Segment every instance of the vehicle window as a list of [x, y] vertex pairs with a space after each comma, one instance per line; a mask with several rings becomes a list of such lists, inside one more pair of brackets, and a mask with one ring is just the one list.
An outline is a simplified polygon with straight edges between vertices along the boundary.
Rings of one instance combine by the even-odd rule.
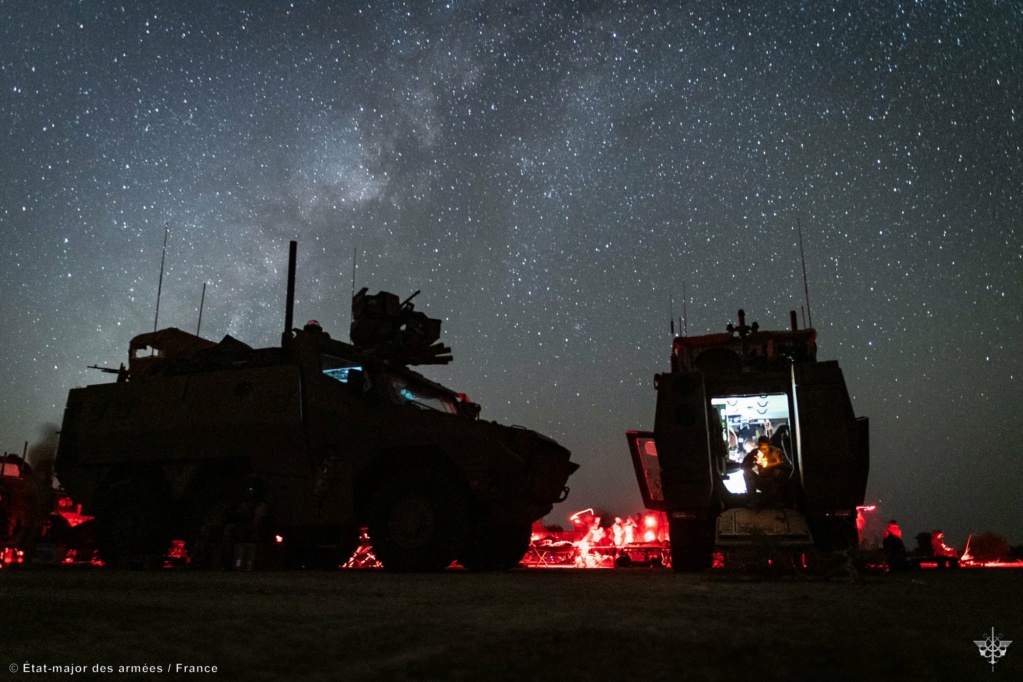
[[451, 414], [457, 414], [457, 407], [454, 401], [423, 386], [411, 386], [404, 380], [394, 377], [391, 381], [396, 393], [400, 399], [421, 408], [435, 410]]
[[362, 367], [354, 362], [325, 354], [322, 358], [322, 370], [325, 375], [333, 379], [342, 383], [347, 383], [349, 379], [349, 372], [352, 370], [361, 371]]

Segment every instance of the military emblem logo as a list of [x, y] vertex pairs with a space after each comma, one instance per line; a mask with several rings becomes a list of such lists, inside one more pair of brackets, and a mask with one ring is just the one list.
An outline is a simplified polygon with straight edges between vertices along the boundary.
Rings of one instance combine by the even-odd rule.
[[1010, 640], [1004, 640], [995, 634], [994, 628], [992, 627], [990, 636], [986, 637], [982, 640], [973, 640], [979, 650], [980, 655], [986, 660], [990, 662], [993, 673], [995, 663], [1005, 656], [1008, 646], [1013, 642]]

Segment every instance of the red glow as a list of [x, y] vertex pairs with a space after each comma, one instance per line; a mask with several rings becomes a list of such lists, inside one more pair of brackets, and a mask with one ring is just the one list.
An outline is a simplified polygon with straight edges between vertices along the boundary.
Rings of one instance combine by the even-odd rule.
[[85, 522], [93, 519], [94, 517], [80, 514], [81, 505], [74, 506], [72, 505], [65, 505], [73, 508], [69, 511], [62, 510], [57, 513], [65, 519], [72, 528], [77, 526]]
[[14, 564], [22, 564], [24, 561], [24, 552], [21, 550], [14, 547], [0, 547], [0, 567], [5, 567]]
[[583, 517], [587, 515], [593, 516], [594, 510], [591, 508], [587, 508], [587, 509], [575, 512], [568, 518], [573, 524], [578, 525], [584, 523]]
[[284, 539], [283, 536], [279, 535], [275, 535], [275, 541], [278, 545], [279, 544], [283, 543]]

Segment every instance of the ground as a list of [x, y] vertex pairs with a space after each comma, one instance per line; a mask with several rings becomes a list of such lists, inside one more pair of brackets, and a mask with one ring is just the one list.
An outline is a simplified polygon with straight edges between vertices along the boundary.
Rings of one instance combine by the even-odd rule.
[[[73, 678], [144, 679], [155, 675], [118, 674], [119, 666], [158, 666], [164, 671], [178, 664], [216, 666], [216, 673], [193, 673], [182, 676], [250, 680], [634, 680], [740, 680], [1023, 679], [1023, 570], [935, 570], [828, 580], [727, 573], [685, 575], [659, 569], [561, 570], [521, 569], [501, 574], [473, 574], [456, 570], [430, 575], [397, 575], [374, 571], [245, 573], [143, 572], [61, 570], [0, 570], [0, 668], [7, 679], [69, 679], [69, 674], [31, 674], [22, 665], [86, 666]], [[982, 659], [975, 644], [993, 630], [1003, 640], [1017, 640], [994, 667]], [[113, 673], [92, 673], [92, 666], [109, 666]]]

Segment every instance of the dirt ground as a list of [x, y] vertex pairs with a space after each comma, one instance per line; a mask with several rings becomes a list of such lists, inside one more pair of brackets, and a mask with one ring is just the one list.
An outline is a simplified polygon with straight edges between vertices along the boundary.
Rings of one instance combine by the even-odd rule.
[[[6, 679], [137, 679], [178, 677], [253, 680], [742, 680], [1023, 679], [1023, 570], [934, 570], [833, 580], [728, 574], [683, 575], [660, 569], [568, 570], [521, 569], [502, 574], [478, 574], [456, 571], [427, 575], [397, 575], [374, 571], [265, 573], [126, 572], [58, 569], [0, 571], [0, 666]], [[993, 667], [981, 657], [974, 642], [992, 634], [1015, 642]], [[176, 665], [216, 667], [216, 672], [175, 673]], [[122, 666], [159, 666], [160, 672], [118, 672]], [[65, 666], [57, 674], [33, 672], [31, 666]]]

